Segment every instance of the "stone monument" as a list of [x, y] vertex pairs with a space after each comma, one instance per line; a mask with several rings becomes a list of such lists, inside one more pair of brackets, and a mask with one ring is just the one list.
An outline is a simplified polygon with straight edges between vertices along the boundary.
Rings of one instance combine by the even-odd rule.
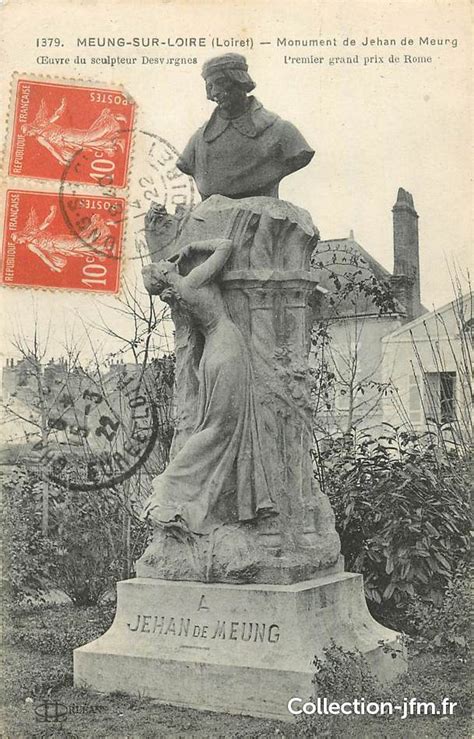
[[250, 93], [254, 87], [244, 56], [228, 54], [207, 61], [202, 70], [208, 97], [218, 104], [209, 121], [194, 134], [176, 166], [194, 178], [203, 200], [192, 212], [168, 215], [161, 206], [153, 205], [145, 220], [152, 263], [143, 269], [146, 288], [170, 304], [175, 328], [176, 372], [176, 427], [168, 468], [156, 478], [143, 514], [153, 523], [153, 539], [136, 565], [137, 578], [119, 583], [116, 619], [108, 633], [74, 652], [75, 683], [108, 693], [115, 690], [150, 695], [166, 703], [259, 716], [289, 718], [287, 703], [292, 696], [311, 697], [312, 661], [331, 641], [363, 652], [377, 674], [387, 680], [406, 668], [403, 657], [394, 660], [380, 644], [394, 645], [398, 635], [373, 621], [366, 607], [361, 576], [344, 572], [332, 509], [314, 479], [310, 452], [312, 437], [307, 365], [311, 329], [323, 293], [308, 266], [319, 235], [307, 211], [277, 198], [280, 179], [308, 164], [314, 153], [297, 129], [266, 109]]

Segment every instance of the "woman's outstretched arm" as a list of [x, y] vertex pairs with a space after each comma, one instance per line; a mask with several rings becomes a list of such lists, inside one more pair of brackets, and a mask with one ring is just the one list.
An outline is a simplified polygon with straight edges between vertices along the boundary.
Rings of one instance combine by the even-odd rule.
[[185, 247], [180, 254], [179, 261], [193, 253], [201, 252], [204, 253], [210, 253], [210, 255], [203, 263], [192, 269], [190, 273], [183, 279], [184, 283], [192, 287], [198, 287], [212, 280], [215, 276], [223, 267], [230, 256], [233, 244], [231, 240], [222, 238], [223, 239], [214, 239], [192, 242]]
[[164, 260], [160, 262], [145, 265], [142, 270], [145, 287], [150, 294], [160, 294], [164, 285], [173, 285], [178, 288], [182, 285], [181, 289], [200, 287], [213, 278], [225, 264], [232, 251], [232, 241], [228, 239], [210, 239], [210, 240], [191, 242], [180, 251], [178, 262], [183, 260], [193, 253], [199, 252], [211, 254], [204, 262], [191, 270], [187, 276], [181, 276], [177, 270], [177, 263]]

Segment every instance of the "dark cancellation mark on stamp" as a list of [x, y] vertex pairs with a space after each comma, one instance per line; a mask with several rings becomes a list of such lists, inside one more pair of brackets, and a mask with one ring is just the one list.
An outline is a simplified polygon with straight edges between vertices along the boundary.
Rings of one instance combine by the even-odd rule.
[[[94, 192], [84, 192], [76, 186], [74, 177], [81, 174], [81, 170], [89, 165], [89, 158], [87, 152], [81, 149], [67, 162], [61, 175], [58, 196], [61, 213], [71, 235], [83, 242], [89, 249], [101, 255], [103, 251], [103, 232], [105, 227], [107, 231], [106, 245], [109, 259], [120, 261], [122, 254], [122, 236], [126, 221], [126, 199], [116, 197], [122, 193], [114, 186], [112, 174], [104, 172], [95, 183], [100, 187]], [[86, 216], [81, 212], [77, 204], [88, 202], [94, 211], [92, 215]], [[114, 201], [105, 210], [101, 203], [104, 198]], [[99, 228], [95, 226], [95, 221], [104, 223], [104, 227]], [[86, 237], [83, 236], [85, 229]]]
[[4, 285], [111, 293], [117, 293], [119, 286], [119, 263], [121, 255], [123, 227], [118, 216], [124, 211], [125, 202], [123, 198], [69, 194], [65, 202], [57, 193], [31, 190], [9, 190], [6, 194], [5, 219], [1, 265], [1, 280]]
[[[85, 374], [77, 383], [71, 382], [68, 391], [64, 393], [64, 409], [49, 419], [48, 447], [42, 450], [43, 472], [47, 479], [61, 487], [79, 491], [108, 489], [120, 484], [135, 474], [146, 462], [152, 453], [159, 434], [160, 426], [158, 414], [151, 392], [152, 372], [145, 378], [140, 366], [133, 372], [118, 364], [116, 371], [110, 372], [104, 379]], [[41, 451], [41, 443], [36, 450]]]
[[9, 176], [39, 179], [59, 180], [64, 167], [81, 152], [84, 160], [82, 168], [71, 170], [71, 181], [96, 186], [104, 174], [110, 175], [112, 184], [116, 187], [126, 187], [128, 179], [128, 169], [135, 110], [134, 101], [121, 89], [102, 88], [79, 81], [54, 82], [36, 78], [19, 78], [16, 85], [15, 105], [11, 125], [11, 137], [9, 171]]
[[[115, 205], [108, 213], [107, 224], [112, 232], [108, 243], [113, 246], [113, 236], [116, 229], [130, 219], [135, 246], [134, 253], [127, 255], [130, 260], [138, 259], [143, 262], [149, 255], [145, 237], [144, 218], [152, 202], [159, 204], [167, 214], [179, 213], [182, 226], [199, 198], [193, 179], [180, 171], [176, 165], [179, 155], [178, 150], [164, 138], [149, 132], [140, 130], [135, 133], [135, 157], [131, 170], [129, 193], [123, 206]], [[65, 166], [60, 180], [59, 199], [62, 213], [71, 233], [81, 240], [84, 227], [90, 227], [90, 223], [77, 215], [73, 198], [82, 193], [76, 186], [77, 178], [84, 179], [83, 169], [88, 169], [90, 164], [88, 152], [79, 149]], [[118, 197], [112, 174], [105, 171], [96, 180], [101, 197]], [[92, 237], [88, 235], [87, 246], [101, 253], [100, 232], [93, 229]], [[120, 259], [121, 249], [109, 249], [110, 259]], [[174, 238], [174, 234], [170, 234], [170, 239]], [[126, 136], [129, 131], [122, 131]]]

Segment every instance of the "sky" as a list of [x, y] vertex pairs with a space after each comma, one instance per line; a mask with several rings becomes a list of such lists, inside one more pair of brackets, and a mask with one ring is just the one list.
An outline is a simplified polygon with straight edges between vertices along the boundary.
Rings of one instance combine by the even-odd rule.
[[[296, 125], [317, 153], [309, 166], [282, 181], [280, 196], [308, 210], [324, 239], [347, 237], [352, 228], [356, 240], [390, 271], [393, 265], [392, 210], [400, 185], [412, 193], [419, 216], [422, 303], [429, 309], [441, 306], [454, 298], [449, 270], [465, 271], [470, 266], [472, 246], [471, 196], [470, 19], [468, 2], [438, 2], [434, 0], [394, 0], [301, 2], [231, 0], [227, 3], [154, 2], [146, 0], [132, 6], [125, 2], [62, 2], [60, 15], [57, 2], [17, 0], [2, 7], [4, 33], [2, 39], [3, 75], [0, 87], [4, 125], [7, 130], [11, 76], [14, 71], [123, 86], [136, 101], [138, 109], [136, 142], [130, 170], [129, 202], [144, 195], [143, 178], [151, 174], [140, 129], [160, 137], [180, 152], [193, 132], [208, 119], [214, 106], [206, 99], [200, 72], [203, 61], [226, 50], [245, 53], [251, 74], [257, 84], [255, 95], [268, 108]], [[130, 322], [114, 310], [115, 298], [69, 292], [2, 288], [0, 294], [2, 313], [2, 358], [15, 355], [10, 343], [14, 332], [31, 333], [35, 315], [43, 333], [50, 324], [50, 355], [60, 355], [66, 332], [81, 338], [84, 326], [106, 322], [119, 332], [129, 332]], [[104, 37], [156, 37], [166, 42], [157, 49], [77, 47], [77, 38]], [[134, 239], [140, 222], [130, 217], [124, 247], [123, 276], [131, 283], [140, 279]], [[53, 35], [64, 45], [59, 49], [39, 50], [52, 56], [61, 54], [70, 58], [69, 66], [39, 65], [36, 39]], [[139, 64], [114, 66], [90, 63], [93, 58], [137, 55]], [[142, 55], [153, 57], [197, 59], [197, 64], [141, 64]], [[205, 48], [178, 48], [167, 45], [170, 38], [205, 38]], [[300, 48], [287, 45], [294, 39], [335, 40], [337, 45]], [[216, 48], [216, 41], [249, 39], [250, 48]], [[93, 328], [94, 341], [106, 351], [114, 351], [114, 342]], [[4, 180], [4, 186], [48, 189], [48, 184]], [[306, 64], [288, 61], [288, 57], [324, 57], [323, 62]], [[405, 62], [405, 55], [431, 57], [431, 63]], [[396, 46], [378, 46], [377, 39], [395, 39]], [[419, 36], [435, 40], [436, 44], [419, 47]], [[86, 66], [73, 63], [77, 53], [86, 58]], [[385, 58], [363, 65], [365, 56]], [[364, 46], [365, 39], [375, 39], [374, 46]], [[413, 49], [401, 42], [413, 38]], [[359, 63], [348, 64], [347, 59], [357, 56]], [[389, 63], [390, 53], [402, 61]], [[330, 64], [329, 58], [346, 60]], [[277, 45], [285, 37], [287, 46]]]

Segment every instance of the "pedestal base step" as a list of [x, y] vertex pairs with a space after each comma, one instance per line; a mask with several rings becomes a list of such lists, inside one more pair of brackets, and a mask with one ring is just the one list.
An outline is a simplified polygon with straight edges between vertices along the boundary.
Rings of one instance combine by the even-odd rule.
[[380, 641], [392, 646], [398, 645], [398, 635], [375, 622], [369, 614], [365, 601], [361, 575], [340, 573], [289, 585], [239, 585], [168, 581], [139, 578], [118, 583], [117, 612], [112, 626], [102, 637], [74, 651], [74, 685], [107, 693], [118, 691], [152, 697], [164, 703], [200, 709], [289, 720], [288, 701], [295, 696], [304, 698], [315, 697], [312, 683], [314, 655], [321, 656], [332, 640], [346, 649], [358, 649], [365, 655], [374, 672], [383, 680], [393, 679], [407, 668], [403, 655], [394, 659], [380, 647]]

